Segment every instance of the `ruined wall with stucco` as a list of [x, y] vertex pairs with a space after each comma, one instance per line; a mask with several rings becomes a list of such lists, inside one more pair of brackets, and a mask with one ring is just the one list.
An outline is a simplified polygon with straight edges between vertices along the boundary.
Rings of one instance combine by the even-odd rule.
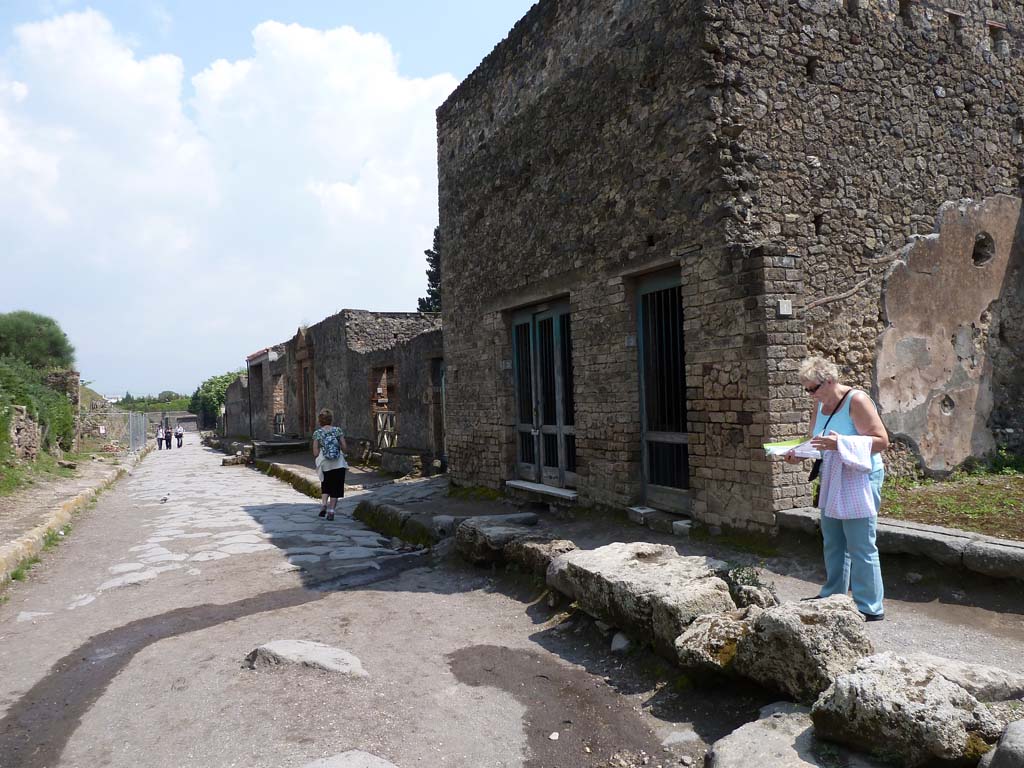
[[[947, 203], [941, 210], [934, 234], [913, 239], [894, 263], [883, 285], [884, 314], [887, 325], [878, 347], [875, 386], [888, 429], [911, 444], [927, 472], [943, 474], [953, 470], [971, 456], [986, 456], [996, 448], [995, 430], [1005, 425], [992, 422], [996, 383], [993, 375], [1002, 355], [1012, 352], [1018, 356], [1001, 363], [1019, 375], [1000, 378], [1012, 388], [1024, 372], [1019, 360], [1024, 348], [1020, 341], [1011, 345], [1009, 335], [1017, 332], [1011, 311], [1020, 311], [1020, 276], [1023, 252], [1021, 240], [1021, 198], [999, 195], [983, 202]], [[1011, 392], [1000, 392], [1001, 402], [1021, 402]]]
[[[961, 15], [951, 15], [942, 3], [921, 1], [905, 4], [905, 15], [897, 1], [861, 2], [857, 13], [841, 0], [759, 1], [708, 4], [714, 23], [715, 52], [723, 67], [722, 124], [735, 134], [744, 170], [757, 179], [744, 196], [749, 243], [789, 256], [788, 268], [767, 274], [765, 299], [793, 298], [795, 319], [779, 323], [769, 339], [769, 377], [772, 403], [781, 417], [772, 430], [780, 436], [805, 429], [804, 402], [793, 371], [803, 348], [835, 359], [848, 382], [872, 390], [878, 344], [885, 329], [883, 281], [911, 236], [932, 234], [942, 205], [965, 198], [981, 201], [998, 194], [1019, 195], [1021, 167], [1021, 63], [1024, 10], [1019, 3], [994, 3], [984, 0], [953, 4]], [[1019, 426], [1019, 367], [1006, 352], [1006, 380], [984, 385], [977, 392], [982, 411]], [[778, 465], [774, 484], [796, 505], [810, 500], [802, 472]], [[927, 301], [910, 310], [922, 323], [944, 324], [951, 307]], [[883, 394], [882, 415], [889, 430], [898, 436], [906, 424], [890, 394]], [[960, 435], [958, 441], [979, 451], [992, 443], [980, 433], [977, 438]], [[1011, 300], [1002, 307], [1008, 319], [1020, 315]], [[953, 280], [966, 266], [961, 264], [945, 271]], [[999, 228], [1012, 231], [1015, 222], [1005, 220]], [[1019, 339], [1005, 347], [1020, 350]]]

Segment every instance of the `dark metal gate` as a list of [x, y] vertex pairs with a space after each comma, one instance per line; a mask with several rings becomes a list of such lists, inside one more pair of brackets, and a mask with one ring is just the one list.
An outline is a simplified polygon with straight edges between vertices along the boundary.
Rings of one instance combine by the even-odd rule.
[[567, 304], [531, 308], [516, 315], [513, 324], [513, 369], [515, 385], [517, 472], [520, 478], [560, 487], [575, 487], [577, 478], [573, 388], [571, 316]]
[[647, 278], [639, 284], [638, 316], [643, 460], [646, 502], [650, 504], [672, 508], [679, 505], [689, 487], [689, 477], [682, 299], [678, 275]]

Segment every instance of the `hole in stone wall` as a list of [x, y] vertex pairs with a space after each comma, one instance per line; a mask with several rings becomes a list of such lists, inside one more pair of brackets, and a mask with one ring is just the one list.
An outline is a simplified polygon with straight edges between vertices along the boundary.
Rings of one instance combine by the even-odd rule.
[[1000, 56], [1008, 56], [1010, 52], [1010, 40], [1006, 28], [1002, 25], [995, 22], [988, 22], [988, 28], [990, 40], [990, 48], [993, 54]]
[[648, 247], [652, 247], [656, 244], [657, 240], [656, 236], [653, 234], [649, 234], [646, 239], [646, 243]]
[[899, 0], [898, 9], [899, 17], [906, 26], [913, 26], [912, 5], [912, 0]]
[[964, 41], [964, 16], [958, 12], [947, 11], [947, 18], [951, 29], [954, 42], [962, 45]]
[[949, 395], [945, 395], [940, 402], [940, 409], [944, 415], [950, 415], [955, 408], [955, 403]]
[[815, 215], [813, 220], [814, 232], [816, 236], [820, 236], [822, 234], [823, 222], [823, 214], [819, 214]]
[[994, 258], [995, 246], [994, 241], [990, 234], [986, 232], [981, 232], [976, 235], [972, 258], [973, 262], [975, 266], [983, 266]]
[[859, 15], [860, 9], [860, 4], [859, 0], [844, 0], [844, 7], [847, 13], [852, 16], [856, 16]]
[[814, 80], [816, 77], [818, 69], [819, 61], [817, 57], [807, 57], [806, 66], [806, 75], [808, 80]]

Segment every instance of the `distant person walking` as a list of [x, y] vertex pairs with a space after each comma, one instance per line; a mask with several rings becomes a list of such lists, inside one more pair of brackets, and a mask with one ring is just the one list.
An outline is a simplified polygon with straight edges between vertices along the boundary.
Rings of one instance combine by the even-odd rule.
[[158, 450], [162, 450], [164, 442], [165, 436], [165, 432], [162, 424], [158, 429], [156, 434], [158, 447]]
[[184, 431], [183, 427], [179, 423], [175, 430], [175, 435], [177, 442], [177, 447], [180, 448], [182, 447]]
[[325, 407], [318, 414], [319, 428], [312, 434], [312, 450], [321, 482], [322, 500], [319, 515], [332, 522], [335, 518], [335, 512], [338, 499], [344, 496], [344, 481], [348, 466], [343, 452], [347, 449], [343, 431], [333, 425], [333, 412]]
[[[839, 382], [839, 369], [834, 363], [819, 357], [812, 357], [803, 361], [798, 370], [800, 383], [814, 404], [810, 418], [811, 445], [822, 453], [811, 472], [811, 480], [820, 475], [820, 494], [816, 504], [820, 509], [826, 571], [826, 580], [817, 597], [852, 593], [856, 606], [868, 622], [884, 619], [882, 574], [876, 540], [877, 516], [879, 512], [884, 471], [881, 454], [889, 445], [888, 435], [874, 404], [868, 394]], [[787, 463], [797, 463], [802, 460], [791, 453], [786, 456]]]
[[165, 444], [167, 449], [171, 450], [173, 446], [173, 431], [168, 424], [165, 428]]

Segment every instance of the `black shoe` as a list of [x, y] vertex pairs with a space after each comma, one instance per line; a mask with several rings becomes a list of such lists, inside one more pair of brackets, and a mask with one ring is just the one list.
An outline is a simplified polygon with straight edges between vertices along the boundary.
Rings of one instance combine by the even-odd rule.
[[886, 618], [884, 613], [872, 614], [861, 612], [866, 622], [873, 622], [882, 621]]
[[326, 519], [329, 521], [334, 521], [335, 519], [335, 514], [333, 512], [326, 514]]
[[816, 595], [809, 597], [801, 598], [801, 602], [808, 601], [812, 601], [817, 600], [824, 599], [824, 596], [820, 595]]
[[327, 512], [326, 508], [322, 508], [319, 512], [319, 517], [325, 517], [327, 513]]

